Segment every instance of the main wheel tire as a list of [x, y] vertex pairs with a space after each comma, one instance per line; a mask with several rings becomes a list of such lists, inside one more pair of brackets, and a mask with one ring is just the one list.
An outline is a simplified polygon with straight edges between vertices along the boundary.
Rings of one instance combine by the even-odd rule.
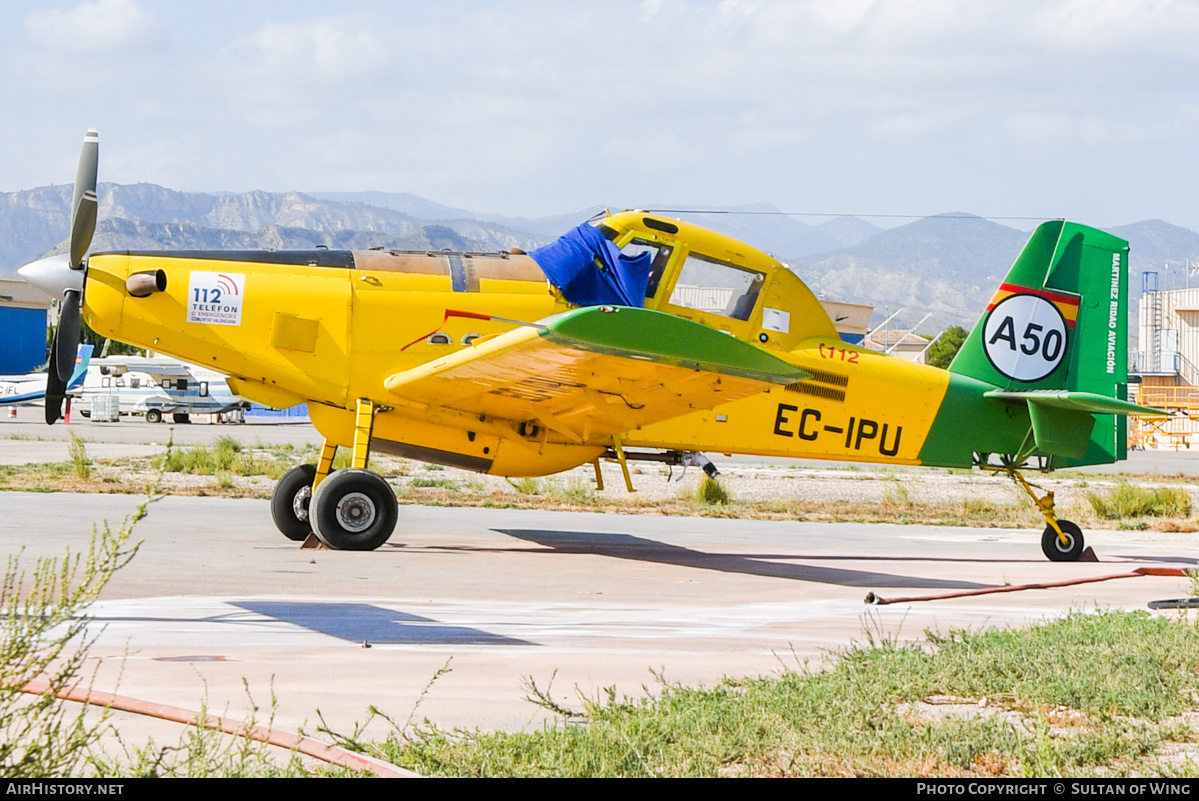
[[303, 541], [312, 530], [309, 513], [312, 484], [316, 474], [316, 466], [311, 464], [303, 464], [294, 468], [284, 475], [278, 482], [271, 499], [271, 511], [274, 522], [279, 531], [288, 539], [294, 541]]
[[160, 423], [163, 418], [161, 411], [154, 409], [146, 410], [145, 417], [146, 422], [151, 423]]
[[328, 547], [335, 550], [375, 550], [387, 541], [394, 530], [398, 517], [398, 505], [393, 491], [384, 479], [372, 472], [361, 469], [346, 469], [333, 474], [321, 482], [314, 494], [310, 506], [310, 519], [317, 537]]
[[1072, 522], [1067, 520], [1059, 520], [1058, 523], [1063, 533], [1069, 540], [1068, 545], [1063, 545], [1058, 537], [1057, 533], [1051, 526], [1047, 526], [1042, 537], [1042, 550], [1049, 560], [1057, 562], [1065, 562], [1076, 561], [1081, 557], [1085, 547], [1083, 534], [1080, 528]]

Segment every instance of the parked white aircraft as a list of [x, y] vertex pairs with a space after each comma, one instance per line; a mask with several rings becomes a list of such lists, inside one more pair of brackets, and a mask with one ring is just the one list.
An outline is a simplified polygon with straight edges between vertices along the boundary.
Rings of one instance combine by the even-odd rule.
[[[0, 376], [0, 405], [11, 405], [31, 403], [44, 400], [47, 387], [47, 373], [41, 372], [15, 376]], [[85, 378], [93, 349], [92, 345], [80, 345], [77, 352], [75, 368], [66, 386], [66, 392], [71, 395], [76, 395]]]

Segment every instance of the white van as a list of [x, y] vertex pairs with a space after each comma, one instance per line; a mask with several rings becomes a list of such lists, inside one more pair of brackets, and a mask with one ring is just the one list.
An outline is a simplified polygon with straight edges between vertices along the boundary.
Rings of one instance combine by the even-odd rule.
[[89, 417], [93, 408], [109, 410], [112, 402], [106, 399], [115, 395], [120, 415], [144, 415], [147, 422], [160, 423], [169, 414], [175, 423], [188, 423], [192, 414], [216, 414], [231, 413], [239, 422], [249, 403], [231, 393], [222, 375], [171, 359], [138, 357], [107, 357], [92, 360], [82, 387], [82, 414]]

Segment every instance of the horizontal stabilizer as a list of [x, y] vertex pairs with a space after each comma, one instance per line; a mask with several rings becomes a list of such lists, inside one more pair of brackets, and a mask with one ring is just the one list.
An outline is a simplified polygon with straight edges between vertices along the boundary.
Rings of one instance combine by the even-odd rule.
[[1037, 450], [1045, 455], [1081, 459], [1085, 456], [1096, 420], [1093, 415], [1130, 415], [1165, 414], [1161, 411], [1111, 397], [1080, 391], [1050, 390], [1007, 391], [995, 390], [984, 393], [986, 397], [1001, 401], [1027, 404]]
[[1034, 403], [1054, 408], [1069, 409], [1099, 414], [1138, 415], [1169, 415], [1166, 411], [1125, 401], [1119, 399], [1082, 391], [1048, 390], [1014, 391], [993, 390], [985, 393], [986, 397], [1004, 401]]

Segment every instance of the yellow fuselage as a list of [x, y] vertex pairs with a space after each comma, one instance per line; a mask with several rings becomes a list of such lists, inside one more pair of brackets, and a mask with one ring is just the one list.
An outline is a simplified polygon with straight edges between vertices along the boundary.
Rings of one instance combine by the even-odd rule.
[[[579, 444], [545, 431], [527, 437], [506, 423], [485, 419], [469, 410], [398, 401], [383, 385], [387, 377], [445, 357], [478, 338], [513, 330], [516, 321], [535, 321], [570, 308], [548, 284], [534, 260], [521, 254], [404, 254], [314, 251], [306, 261], [296, 254], [182, 253], [104, 253], [89, 259], [84, 316], [98, 333], [226, 373], [236, 394], [277, 408], [307, 402], [313, 423], [331, 444], [353, 443], [356, 400], [367, 399], [379, 406], [371, 448], [509, 476], [550, 474], [593, 460], [609, 446], [610, 439]], [[640, 242], [661, 248], [663, 265], [646, 307], [688, 318], [763, 348], [811, 373], [812, 378], [706, 411], [692, 413], [625, 433], [625, 446], [910, 464], [920, 462], [920, 452], [950, 383], [948, 373], [843, 343], [820, 303], [802, 282], [777, 261], [732, 239], [686, 224], [628, 212], [602, 220], [618, 247]], [[730, 315], [687, 300], [699, 291], [682, 286], [689, 255], [701, 257], [756, 275], [762, 286], [753, 308]], [[167, 274], [166, 289], [143, 298], [130, 296], [125, 283], [131, 274], [160, 270]]]

